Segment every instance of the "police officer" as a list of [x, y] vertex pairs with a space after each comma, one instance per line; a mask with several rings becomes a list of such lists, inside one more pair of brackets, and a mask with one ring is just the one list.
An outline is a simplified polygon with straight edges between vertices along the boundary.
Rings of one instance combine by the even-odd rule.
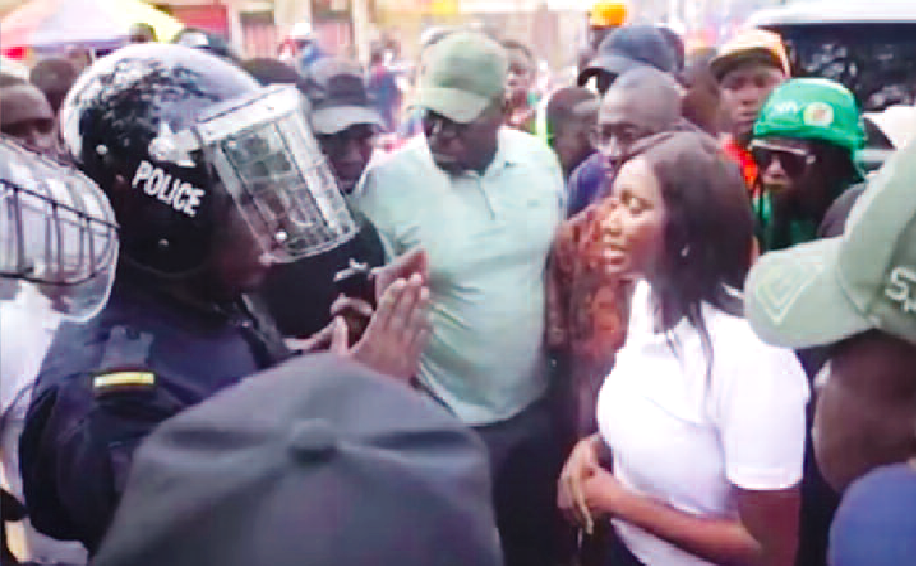
[[[355, 225], [306, 124], [302, 96], [292, 87], [261, 88], [246, 72], [203, 51], [174, 45], [148, 44], [127, 47], [98, 62], [82, 76], [64, 103], [61, 120], [66, 147], [83, 170], [107, 192], [121, 227], [121, 256], [110, 301], [98, 316], [84, 324], [61, 326], [38, 378], [19, 450], [27, 506], [37, 528], [57, 538], [82, 541], [92, 555], [97, 549], [118, 502], [136, 446], [159, 422], [256, 372], [291, 356], [272, 324], [245, 295], [262, 282], [270, 264], [288, 262], [338, 246], [353, 236]], [[385, 373], [408, 374], [401, 360], [420, 348], [425, 334], [421, 314], [426, 295], [421, 273], [406, 281], [399, 279], [388, 288], [362, 341], [349, 349], [345, 328], [338, 319], [321, 340]]]

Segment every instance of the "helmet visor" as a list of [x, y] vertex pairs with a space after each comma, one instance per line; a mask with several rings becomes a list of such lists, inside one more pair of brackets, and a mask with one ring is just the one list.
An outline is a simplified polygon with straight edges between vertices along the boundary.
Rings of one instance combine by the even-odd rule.
[[274, 262], [285, 263], [330, 250], [351, 239], [356, 233], [357, 227], [324, 156], [306, 121], [307, 101], [294, 87], [271, 87], [250, 98], [235, 101], [199, 123], [196, 132], [207, 160], [211, 163], [267, 257]]

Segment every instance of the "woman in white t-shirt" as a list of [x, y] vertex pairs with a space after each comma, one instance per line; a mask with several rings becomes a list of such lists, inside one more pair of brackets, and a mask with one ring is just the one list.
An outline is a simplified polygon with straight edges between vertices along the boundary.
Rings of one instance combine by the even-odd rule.
[[[774, 348], [759, 340], [743, 317], [740, 290], [753, 257], [753, 217], [740, 173], [719, 151], [713, 139], [698, 133], [662, 134], [644, 142], [642, 150], [621, 169], [614, 186], [614, 200], [604, 226], [606, 269], [634, 282], [627, 339], [600, 391], [597, 406], [599, 433], [579, 442], [567, 462], [560, 480], [559, 504], [569, 517], [589, 529], [592, 520], [610, 519], [624, 548], [613, 564], [664, 566], [715, 564], [792, 565], [796, 551], [808, 388], [804, 372], [791, 351]], [[609, 447], [614, 471], [600, 467], [599, 458]]]

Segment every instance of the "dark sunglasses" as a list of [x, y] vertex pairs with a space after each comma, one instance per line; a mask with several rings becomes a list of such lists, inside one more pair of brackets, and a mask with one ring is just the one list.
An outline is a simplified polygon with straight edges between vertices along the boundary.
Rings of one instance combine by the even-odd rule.
[[752, 142], [750, 152], [760, 171], [764, 171], [769, 168], [774, 160], [778, 160], [783, 171], [790, 177], [797, 177], [803, 174], [816, 160], [816, 156], [807, 151], [800, 149], [793, 149], [772, 146], [758, 142]]
[[460, 137], [464, 135], [471, 124], [469, 123], [459, 123], [432, 111], [426, 110], [421, 117], [424, 135], [428, 138], [438, 135], [450, 135]]

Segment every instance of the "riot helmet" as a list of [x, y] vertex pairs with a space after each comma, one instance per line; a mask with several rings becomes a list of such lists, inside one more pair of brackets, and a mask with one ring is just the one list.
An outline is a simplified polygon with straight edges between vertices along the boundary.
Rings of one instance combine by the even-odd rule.
[[95, 63], [79, 80], [65, 100], [60, 116], [65, 148], [83, 171], [107, 192], [121, 227], [121, 259], [156, 276], [176, 278], [201, 272], [212, 259], [220, 228], [231, 215], [241, 216], [264, 257], [272, 262], [288, 262], [325, 251], [350, 239], [356, 232], [355, 224], [307, 123], [307, 100], [292, 86], [261, 87], [252, 77], [234, 65], [200, 50], [174, 45], [145, 44], [126, 47]]
[[10, 138], [0, 135], [0, 294], [2, 299], [14, 299], [23, 284], [33, 285], [50, 300], [49, 307], [66, 317], [83, 321], [97, 313], [107, 300], [114, 275], [118, 251], [117, 227], [114, 214], [105, 195], [93, 182], [74, 168], [28, 150]]

